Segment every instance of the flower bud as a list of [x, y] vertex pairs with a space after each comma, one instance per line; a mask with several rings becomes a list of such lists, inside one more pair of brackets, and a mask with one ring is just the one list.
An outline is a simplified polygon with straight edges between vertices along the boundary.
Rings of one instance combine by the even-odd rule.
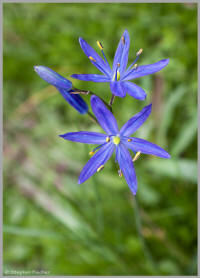
[[43, 80], [56, 87], [66, 101], [73, 107], [81, 114], [87, 113], [88, 109], [88, 107], [85, 101], [79, 95], [75, 94], [73, 94], [74, 90], [72, 89], [72, 85], [71, 81], [68, 80], [49, 68], [44, 66], [34, 66], [34, 69], [36, 72]]
[[35, 71], [43, 80], [56, 87], [62, 88], [68, 90], [72, 88], [72, 82], [67, 79], [63, 77], [51, 69], [47, 67], [43, 66], [34, 66], [34, 69]]

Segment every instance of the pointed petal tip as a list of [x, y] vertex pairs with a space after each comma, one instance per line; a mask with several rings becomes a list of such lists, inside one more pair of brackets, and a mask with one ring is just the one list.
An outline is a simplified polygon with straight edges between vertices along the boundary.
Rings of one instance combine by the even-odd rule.
[[163, 67], [167, 66], [169, 63], [170, 59], [168, 57], [167, 59], [163, 59], [159, 61], [163, 63]]
[[78, 185], [82, 184], [82, 182], [79, 177], [78, 181]]
[[140, 98], [137, 99], [142, 101], [145, 100], [146, 100], [147, 96], [148, 95], [145, 95]]
[[37, 72], [41, 66], [39, 65], [35, 65], [37, 66], [33, 66], [35, 72]]
[[90, 101], [91, 99], [91, 102], [99, 99], [96, 95], [92, 95]]
[[83, 41], [85, 40], [81, 37], [79, 37], [79, 42], [81, 45], [82, 40]]
[[152, 103], [150, 103], [150, 104], [143, 108], [144, 109], [150, 113], [151, 113], [152, 109]]
[[166, 157], [164, 158], [169, 159], [171, 158], [171, 155], [170, 154], [166, 152]]
[[84, 45], [84, 44], [88, 45], [86, 41], [81, 37], [79, 37], [79, 43], [82, 49], [83, 49]]
[[123, 34], [125, 35], [129, 35], [129, 33], [127, 29], [125, 29]]

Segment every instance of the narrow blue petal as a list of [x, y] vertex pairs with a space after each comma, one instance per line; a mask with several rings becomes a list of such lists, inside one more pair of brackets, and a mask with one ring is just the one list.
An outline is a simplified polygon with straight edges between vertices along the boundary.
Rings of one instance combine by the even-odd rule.
[[[70, 91], [60, 88], [57, 87], [57, 88], [65, 100], [81, 114], [83, 114], [87, 113], [88, 109], [88, 105], [86, 103], [82, 98], [80, 95], [76, 94], [70, 94]], [[72, 89], [71, 91], [73, 91]]]
[[111, 142], [110, 142], [101, 147], [99, 151], [93, 155], [87, 163], [82, 170], [80, 174], [78, 183], [80, 184], [84, 182], [92, 176], [97, 170], [101, 165], [105, 165], [105, 164], [111, 156], [114, 150], [114, 144]]
[[106, 139], [107, 135], [105, 134], [94, 132], [87, 132], [82, 131], [78, 132], [66, 133], [64, 134], [59, 136], [67, 140], [77, 142], [91, 144], [101, 144], [106, 143]]
[[92, 95], [91, 98], [91, 103], [92, 109], [99, 123], [106, 133], [110, 135], [113, 134], [117, 134], [118, 132], [118, 127], [117, 122], [115, 118], [112, 113], [108, 110], [104, 103], [100, 100], [100, 98], [94, 95]]
[[122, 82], [118, 81], [113, 81], [111, 82], [110, 83], [110, 88], [113, 95], [120, 97], [125, 97], [126, 93], [123, 86], [122, 87]]
[[72, 88], [72, 84], [71, 81], [68, 80], [57, 73], [51, 69], [47, 67], [43, 66], [34, 66], [34, 69], [37, 74], [45, 81], [54, 86], [68, 90]]
[[129, 50], [130, 42], [129, 34], [127, 30], [125, 30], [119, 42], [118, 47], [116, 51], [113, 63], [113, 70], [114, 74], [117, 68], [117, 64], [119, 63], [120, 64], [119, 71], [121, 73], [125, 70], [127, 65], [128, 59]]
[[120, 131], [120, 134], [124, 136], [128, 136], [135, 132], [147, 119], [149, 116], [151, 112], [151, 110], [152, 104], [149, 105], [145, 107], [138, 113], [129, 120], [124, 124]]
[[135, 69], [129, 70], [123, 78], [124, 81], [134, 79], [143, 76], [147, 75], [152, 74], [159, 71], [168, 65], [169, 61], [169, 59], [163, 59], [156, 63], [147, 65], [139, 66]]
[[137, 189], [137, 179], [131, 156], [129, 152], [126, 148], [126, 147], [121, 144], [119, 144], [116, 151], [116, 157], [119, 164], [120, 169], [121, 169], [124, 176], [129, 187], [134, 195], [136, 195]]
[[96, 66], [100, 71], [108, 76], [110, 76], [112, 72], [110, 68], [107, 63], [104, 62], [104, 61], [96, 52], [84, 39], [80, 38], [79, 37], [79, 42], [82, 49], [88, 58], [91, 57], [95, 60], [89, 60], [93, 63], [92, 64]]
[[135, 84], [131, 82], [127, 81], [123, 82], [121, 82], [123, 88], [126, 93], [128, 93], [128, 94], [136, 99], [143, 100], [145, 100], [146, 96], [146, 94], [144, 90], [142, 88]]
[[74, 78], [85, 81], [100, 82], [110, 82], [110, 78], [106, 76], [102, 75], [94, 74], [74, 74], [70, 76], [73, 78]]
[[143, 139], [133, 137], [129, 137], [133, 140], [130, 142], [128, 142], [128, 141], [124, 139], [122, 140], [123, 142], [126, 146], [128, 148], [135, 152], [140, 151], [141, 151], [141, 153], [153, 155], [164, 158], [170, 158], [170, 155], [163, 149], [155, 144], [152, 143]]

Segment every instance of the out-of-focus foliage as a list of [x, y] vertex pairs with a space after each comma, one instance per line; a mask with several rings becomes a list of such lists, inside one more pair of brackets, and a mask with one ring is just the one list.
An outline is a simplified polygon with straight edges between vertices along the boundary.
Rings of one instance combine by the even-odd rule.
[[[4, 100], [4, 271], [49, 271], [49, 275], [197, 275], [197, 112], [197, 6], [192, 4], [58, 4], [4, 3], [4, 18], [3, 22], [4, 40], [3, 50]], [[164, 70], [153, 75], [140, 78], [135, 82], [146, 90], [148, 94], [146, 101], [138, 101], [128, 96], [124, 99], [116, 99], [113, 106], [114, 113], [120, 126], [147, 104], [153, 101], [153, 111], [151, 117], [135, 135], [158, 144], [167, 150], [173, 157], [169, 160], [143, 155], [135, 164], [138, 181], [138, 191], [137, 196], [142, 224], [141, 229], [143, 237], [151, 254], [150, 258], [146, 253], [143, 242], [137, 233], [136, 222], [138, 215], [135, 209], [133, 197], [125, 181], [117, 176], [117, 167], [113, 160], [108, 162], [104, 170], [80, 186], [76, 184], [81, 169], [89, 158], [88, 153], [93, 147], [62, 140], [58, 135], [66, 132], [82, 130], [101, 131], [87, 116], [82, 116], [66, 103], [56, 90], [38, 77], [33, 70], [33, 65], [46, 65], [69, 79], [72, 73], [98, 73], [97, 69], [91, 64], [80, 48], [78, 38], [83, 37], [97, 50], [96, 39], [101, 41], [110, 63], [124, 28], [128, 30], [131, 38], [130, 57], [131, 62], [139, 48], [143, 48], [144, 52], [140, 58], [139, 64], [153, 63], [164, 58], [170, 58], [170, 63]], [[108, 102], [111, 96], [108, 84], [85, 82], [72, 80], [75, 87], [93, 91]], [[89, 96], [85, 96], [85, 100], [89, 103]]]

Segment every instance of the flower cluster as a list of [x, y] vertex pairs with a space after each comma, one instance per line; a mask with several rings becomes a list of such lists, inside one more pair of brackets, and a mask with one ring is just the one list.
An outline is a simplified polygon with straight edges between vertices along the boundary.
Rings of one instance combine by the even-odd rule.
[[[140, 112], [133, 116], [119, 129], [115, 118], [112, 112], [111, 107], [115, 96], [124, 98], [127, 92], [130, 96], [143, 101], [146, 97], [146, 93], [142, 88], [135, 84], [127, 81], [159, 71], [168, 64], [169, 59], [161, 60], [153, 64], [139, 66], [136, 64], [142, 52], [141, 48], [136, 54], [136, 58], [127, 69], [130, 40], [128, 32], [129, 31], [125, 30], [118, 45], [115, 55], [112, 68], [111, 68], [103, 50], [102, 44], [97, 40], [97, 44], [102, 54], [103, 58], [97, 54], [95, 50], [82, 38], [79, 39], [80, 45], [82, 49], [91, 62], [100, 70], [103, 75], [95, 74], [74, 74], [70, 77], [85, 81], [102, 82], [109, 82], [112, 95], [110, 104], [107, 104], [94, 94], [91, 97], [91, 104], [92, 110], [99, 124], [106, 133], [89, 132], [83, 131], [67, 133], [59, 136], [65, 139], [71, 141], [89, 144], [94, 144], [98, 145], [95, 149], [90, 152], [91, 157], [80, 173], [78, 183], [81, 184], [91, 177], [95, 173], [103, 169], [105, 164], [115, 151], [116, 157], [115, 161], [119, 163], [119, 176], [124, 176], [131, 191], [135, 195], [137, 191], [137, 180], [133, 163], [137, 160], [141, 153], [153, 155], [164, 158], [170, 158], [170, 156], [165, 150], [158, 146], [145, 140], [131, 136], [147, 119], [151, 112], [152, 104], [145, 106]], [[42, 66], [35, 66], [34, 69], [43, 80], [56, 87], [67, 102], [77, 110], [80, 114], [88, 113], [88, 106], [79, 94], [87, 94], [91, 92], [74, 89], [71, 82], [49, 68]], [[132, 159], [129, 149], [135, 154]]]

